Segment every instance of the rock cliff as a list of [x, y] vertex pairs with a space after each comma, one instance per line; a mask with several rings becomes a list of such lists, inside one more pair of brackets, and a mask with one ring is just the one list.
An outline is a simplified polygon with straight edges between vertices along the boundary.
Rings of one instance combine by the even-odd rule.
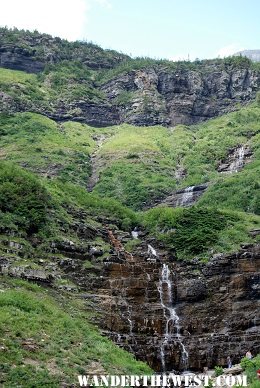
[[[103, 255], [102, 249], [93, 247], [82, 249], [70, 241], [52, 245], [53, 253], [52, 263], [42, 262], [43, 268], [36, 271], [19, 267], [2, 260], [1, 264], [3, 273], [32, 280], [47, 282], [52, 285], [56, 278], [68, 278], [75, 285], [63, 288], [70, 292], [80, 292], [80, 297], [86, 300], [98, 314], [99, 318], [95, 318], [95, 323], [99, 322], [104, 334], [120, 346], [133, 353], [138, 359], [146, 361], [155, 371], [201, 370], [205, 367], [225, 366], [228, 354], [232, 357], [233, 362], [239, 362], [249, 348], [255, 354], [260, 351], [259, 344], [260, 335], [259, 294], [260, 245], [242, 245], [240, 252], [229, 254], [215, 254], [206, 262], [195, 258], [188, 262], [177, 261], [174, 253], [165, 250], [163, 246], [150, 238], [144, 232], [139, 232], [139, 237], [142, 241], [131, 254], [125, 250], [124, 244], [132, 238], [129, 234], [121, 231], [113, 232], [107, 228], [98, 231], [89, 226], [82, 229], [82, 237], [93, 240], [97, 234], [110, 243], [111, 249], [101, 265], [99, 257]], [[87, 267], [83, 264], [85, 260], [91, 260], [92, 264]], [[59, 259], [54, 258], [59, 253]]]
[[[11, 95], [2, 88], [0, 96], [2, 103], [1, 110], [22, 111], [30, 110], [41, 113], [58, 120], [75, 120], [84, 122], [94, 126], [116, 125], [124, 122], [141, 126], [158, 125], [173, 126], [179, 124], [193, 124], [237, 109], [238, 105], [243, 105], [255, 99], [256, 94], [260, 86], [260, 74], [259, 69], [255, 68], [250, 60], [242, 57], [220, 60], [198, 61], [198, 63], [147, 60], [142, 62], [111, 50], [104, 50], [97, 46], [90, 43], [78, 42], [71, 43], [45, 34], [22, 32], [15, 30], [0, 29], [0, 67], [16, 70], [21, 70], [31, 73], [43, 74], [43, 82], [38, 84], [40, 95], [44, 91], [44, 96], [37, 100], [28, 99], [28, 94], [20, 84], [13, 86], [17, 90]], [[67, 67], [80, 63], [84, 72], [79, 76], [74, 75], [73, 83], [76, 88], [80, 89], [84, 84], [83, 75], [91, 71], [87, 83], [88, 88], [78, 96], [69, 91], [72, 86], [68, 80], [67, 97], [63, 96], [64, 92], [52, 97], [53, 89], [61, 82], [55, 74], [56, 85], [49, 85], [50, 81], [47, 75], [50, 67], [57, 64]], [[96, 100], [91, 102], [93, 95], [97, 96]]]
[[121, 121], [137, 125], [153, 125], [160, 124], [165, 125], [188, 124], [193, 124], [225, 113], [236, 109], [238, 103], [243, 104], [255, 98], [256, 91], [259, 89], [260, 81], [259, 72], [250, 69], [228, 68], [215, 64], [216, 65], [205, 66], [204, 70], [189, 70], [180, 68], [172, 69], [169, 67], [160, 67], [133, 71], [113, 79], [102, 86], [102, 90], [106, 93], [107, 97], [111, 102], [116, 101], [121, 93], [129, 92], [129, 99], [120, 110]]
[[[225, 365], [227, 356], [231, 355], [234, 362], [239, 362], [249, 348], [256, 354], [259, 350], [259, 283], [260, 253], [259, 246], [242, 248], [237, 254], [214, 256], [205, 264], [201, 263], [195, 259], [189, 265], [176, 262], [173, 258], [168, 256], [159, 258], [156, 262], [149, 262], [148, 257], [143, 255], [134, 256], [135, 262], [112, 263], [113, 261], [106, 264], [98, 281], [98, 291], [95, 297], [99, 300], [103, 315], [102, 324], [105, 333], [111, 337], [117, 344], [133, 352], [138, 358], [147, 361], [156, 371], [167, 370], [180, 370], [185, 369], [200, 370], [204, 367], [213, 367], [217, 365]], [[170, 275], [168, 284], [162, 277], [163, 263], [167, 263]], [[163, 303], [160, 297], [160, 281], [164, 290]], [[175, 310], [173, 315], [171, 308]]]

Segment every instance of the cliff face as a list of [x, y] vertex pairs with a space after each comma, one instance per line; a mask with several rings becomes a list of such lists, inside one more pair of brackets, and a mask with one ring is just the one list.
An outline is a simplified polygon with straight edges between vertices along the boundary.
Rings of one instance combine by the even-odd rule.
[[84, 296], [99, 312], [99, 323], [104, 333], [120, 346], [133, 353], [139, 359], [146, 361], [155, 371], [186, 370], [201, 370], [205, 367], [225, 366], [227, 355], [231, 356], [234, 363], [239, 362], [249, 348], [256, 354], [259, 352], [259, 327], [260, 321], [259, 310], [259, 290], [260, 248], [258, 244], [244, 246], [238, 253], [223, 255], [214, 255], [206, 264], [196, 259], [188, 263], [177, 262], [173, 255], [166, 251], [154, 241], [152, 246], [144, 239], [131, 255], [124, 250], [122, 243], [130, 238], [127, 234], [114, 234], [109, 230], [107, 237], [111, 242], [114, 251], [104, 261], [103, 266], [95, 270], [95, 276], [89, 276], [93, 269], [81, 270], [81, 259], [77, 256], [77, 252], [69, 253], [70, 258], [60, 262], [63, 269], [74, 283], [81, 287]]
[[[207, 129], [205, 124], [201, 130], [156, 128], [152, 138], [151, 129], [127, 127], [98, 130], [75, 123], [63, 123], [68, 120], [82, 122], [98, 127], [126, 123], [142, 126], [154, 125], [173, 126], [179, 124], [193, 124], [230, 111], [255, 99], [260, 86], [260, 71], [247, 60], [213, 61], [197, 64], [148, 61], [146, 65], [116, 52], [104, 50], [92, 44], [71, 43], [44, 35], [0, 30], [0, 111], [8, 114], [2, 116], [2, 152], [1, 157], [38, 173], [54, 199], [50, 209], [46, 209], [46, 221], [51, 220], [42, 234], [28, 235], [21, 228], [28, 213], [17, 207], [24, 199], [24, 189], [20, 199], [4, 179], [2, 198], [13, 198], [11, 210], [8, 203], [0, 207], [5, 236], [0, 242], [0, 268], [3, 275], [46, 284], [49, 288], [66, 292], [64, 300], [77, 297], [94, 313], [93, 320], [115, 342], [148, 363], [155, 371], [199, 369], [225, 364], [228, 355], [236, 363], [250, 348], [255, 355], [259, 350], [259, 265], [260, 249], [256, 238], [259, 232], [256, 216], [259, 212], [257, 193], [258, 124], [259, 108], [244, 109]], [[174, 213], [169, 212], [160, 220], [160, 213], [137, 215], [105, 197], [114, 197], [113, 178], [118, 189], [117, 199], [129, 207], [130, 201], [137, 208], [158, 204], [180, 208]], [[196, 221], [200, 213], [185, 213], [181, 219], [181, 208], [191, 206], [203, 195], [207, 195], [201, 217]], [[27, 201], [29, 217], [39, 214], [36, 198], [32, 194]], [[251, 242], [236, 253], [212, 255], [213, 252], [236, 250], [240, 242]], [[95, 189], [104, 177], [104, 186], [100, 188], [101, 197], [86, 193], [85, 189]], [[30, 113], [11, 116], [13, 112], [39, 112], [57, 122]], [[193, 244], [193, 250], [187, 258], [187, 247]], [[137, 197], [125, 196], [126, 192], [134, 191]], [[237, 247], [229, 246], [233, 236]], [[138, 224], [139, 231], [130, 232]], [[112, 180], [110, 191], [105, 190]], [[24, 71], [13, 72], [2, 68]], [[228, 204], [227, 195], [233, 200]], [[198, 235], [191, 233], [198, 228]], [[15, 184], [19, 188], [19, 178]], [[176, 186], [171, 185], [176, 178]]]
[[[8, 108], [15, 112], [29, 110], [44, 114], [56, 120], [71, 120], [80, 121], [95, 126], [117, 125], [124, 122], [140, 126], [151, 126], [156, 125], [173, 126], [179, 124], [194, 124], [237, 109], [238, 104], [244, 105], [255, 99], [260, 83], [260, 77], [259, 72], [248, 69], [234, 69], [229, 72], [216, 68], [205, 74], [199, 72], [184, 70], [174, 71], [170, 69], [153, 68], [130, 72], [114, 78], [96, 89], [101, 91], [105, 94], [105, 98], [99, 102], [90, 103], [88, 99], [83, 96], [79, 99], [74, 99], [70, 101], [60, 98], [53, 101], [50, 106], [42, 106], [36, 101], [19, 103], [5, 93], [1, 92], [2, 107], [3, 109], [8, 101]], [[35, 66], [35, 61], [29, 60], [28, 66]], [[126, 96], [126, 101], [120, 102], [121, 96]], [[13, 69], [14, 62], [9, 66]]]
[[[139, 256], [135, 263], [115, 264], [107, 264], [103, 274], [104, 278], [100, 293], [107, 296], [100, 301], [104, 311], [103, 326], [109, 336], [120, 345], [133, 352], [141, 359], [145, 360], [156, 370], [189, 369], [200, 370], [205, 366], [226, 365], [226, 356], [231, 355], [234, 362], [238, 362], [248, 349], [252, 349], [255, 353], [259, 352], [259, 272], [260, 264], [259, 247], [244, 249], [237, 254], [212, 258], [207, 265], [202, 265], [195, 262], [189, 265], [181, 265], [176, 262], [168, 263], [169, 273], [169, 279], [163, 278], [163, 264], [144, 262]], [[160, 283], [162, 288], [162, 297], [160, 293]]]
[[[111, 50], [104, 50], [90, 43], [76, 42], [72, 43], [45, 35], [0, 29], [0, 67], [40, 74], [38, 84], [39, 94], [45, 93], [40, 99], [28, 100], [28, 93], [17, 85], [16, 95], [10, 95], [1, 87], [2, 111], [8, 103], [9, 111], [24, 111], [29, 110], [41, 113], [57, 120], [75, 120], [84, 122], [94, 126], [116, 125], [125, 122], [141, 126], [158, 125], [193, 124], [225, 113], [236, 109], [239, 104], [245, 104], [253, 100], [260, 85], [260, 72], [254, 68], [249, 60], [241, 57], [236, 61], [215, 60], [196, 63], [181, 63], [161, 62], [150, 60], [143, 64], [124, 55]], [[65, 93], [53, 94], [53, 89], [63, 81], [60, 74], [54, 74], [55, 79], [51, 85], [51, 77], [46, 69], [60, 63], [67, 68], [79, 63], [83, 66], [81, 74], [72, 76], [73, 80], [68, 80], [68, 87]], [[74, 88], [81, 89], [83, 85], [90, 87], [81, 93], [73, 93]], [[90, 73], [86, 84], [84, 73]], [[93, 100], [93, 94], [98, 98]]]
[[102, 86], [102, 90], [106, 93], [108, 99], [114, 103], [124, 92], [128, 92], [130, 96], [130, 100], [124, 106], [120, 108], [120, 118], [122, 122], [126, 122], [137, 125], [153, 125], [160, 124], [164, 125], [191, 124], [211, 118], [236, 109], [238, 103], [244, 104], [255, 98], [256, 91], [258, 90], [260, 83], [260, 77], [258, 72], [248, 69], [221, 69], [221, 66], [216, 65], [207, 68], [205, 72], [178, 69], [174, 70], [163, 68], [147, 69], [131, 72], [119, 77], [115, 78]]
[[62, 293], [63, 298], [80, 299], [91, 309], [94, 323], [99, 325], [105, 335], [109, 337], [119, 346], [133, 353], [137, 359], [146, 361], [155, 371], [201, 370], [205, 367], [225, 366], [227, 356], [231, 356], [233, 363], [239, 362], [249, 348], [255, 356], [260, 350], [260, 303], [259, 271], [260, 267], [260, 247], [258, 243], [243, 245], [239, 252], [230, 254], [215, 254], [207, 262], [195, 258], [188, 262], [177, 261], [174, 252], [166, 251], [163, 245], [143, 232], [138, 233], [140, 243], [130, 254], [124, 247], [133, 239], [133, 234], [108, 228], [112, 220], [103, 218], [103, 227], [97, 228], [85, 223], [86, 214], [80, 211], [74, 214], [75, 220], [73, 227], [77, 232], [80, 243], [75, 243], [68, 240], [52, 242], [44, 259], [36, 260], [37, 266], [29, 259], [23, 261], [25, 246], [13, 240], [12, 235], [5, 243], [0, 259], [0, 273], [6, 276], [37, 282]]

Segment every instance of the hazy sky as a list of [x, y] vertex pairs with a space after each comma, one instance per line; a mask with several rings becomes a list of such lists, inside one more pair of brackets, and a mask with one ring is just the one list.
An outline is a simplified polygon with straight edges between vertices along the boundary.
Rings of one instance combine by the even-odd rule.
[[182, 59], [209, 58], [220, 56], [226, 56], [242, 49], [260, 49], [260, 0], [0, 0], [0, 25], [41, 31], [72, 40], [88, 40], [98, 44], [105, 48], [111, 48], [135, 56], [149, 56], [155, 58]]

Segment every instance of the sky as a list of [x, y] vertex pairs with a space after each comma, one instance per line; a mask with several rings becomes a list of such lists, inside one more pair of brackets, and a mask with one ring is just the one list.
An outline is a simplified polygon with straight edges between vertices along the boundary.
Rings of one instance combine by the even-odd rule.
[[0, 26], [16, 27], [20, 29], [36, 30], [71, 40], [82, 40], [91, 41], [105, 48], [114, 49], [132, 56], [148, 56], [154, 58], [166, 58], [171, 60], [224, 57], [244, 49], [260, 49], [260, 0], [254, 0], [0, 0]]

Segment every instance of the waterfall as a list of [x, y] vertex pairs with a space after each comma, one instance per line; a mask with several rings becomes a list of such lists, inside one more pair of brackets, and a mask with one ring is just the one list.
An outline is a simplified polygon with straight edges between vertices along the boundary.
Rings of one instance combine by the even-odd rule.
[[147, 253], [153, 255], [151, 256], [157, 257], [157, 253], [155, 249], [149, 244], [147, 245], [148, 249]]
[[131, 234], [133, 238], [134, 239], [138, 239], [138, 231], [134, 230], [132, 232], [131, 230]]
[[[166, 371], [165, 352], [165, 347], [169, 344], [171, 339], [175, 336], [180, 345], [181, 349], [181, 359], [185, 370], [188, 366], [188, 353], [181, 339], [179, 321], [179, 317], [176, 312], [173, 306], [172, 295], [172, 283], [170, 279], [170, 271], [168, 265], [163, 264], [158, 290], [160, 295], [160, 300], [163, 310], [166, 321], [164, 336], [160, 349], [162, 368], [164, 372]], [[175, 333], [171, 331], [175, 327]]]
[[193, 194], [194, 186], [190, 186], [186, 188], [185, 189], [180, 199], [177, 203], [177, 206], [184, 206], [192, 202], [193, 198]]
[[238, 151], [238, 167], [242, 167], [244, 162], [245, 151], [244, 146], [241, 146]]
[[235, 160], [230, 164], [229, 171], [232, 172], [238, 172], [239, 169], [243, 167], [245, 154], [245, 150], [244, 146], [241, 146], [235, 151], [234, 156]]
[[129, 333], [130, 337], [133, 337], [133, 323], [131, 317], [131, 313], [129, 305], [127, 303], [127, 320], [129, 324]]

